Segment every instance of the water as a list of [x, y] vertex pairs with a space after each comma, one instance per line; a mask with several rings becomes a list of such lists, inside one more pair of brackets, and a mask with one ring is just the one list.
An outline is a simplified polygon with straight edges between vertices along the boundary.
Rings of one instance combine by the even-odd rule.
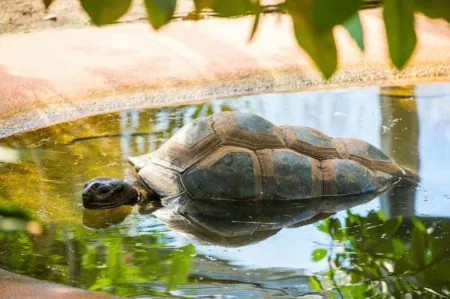
[[[283, 296], [287, 297], [323, 293], [340, 298], [399, 297], [409, 294], [424, 297], [450, 297], [450, 181], [447, 174], [450, 161], [450, 84], [435, 84], [401, 88], [373, 88], [305, 93], [272, 94], [213, 101], [207, 104], [150, 110], [135, 110], [97, 116], [7, 138], [0, 141], [0, 203], [12, 203], [26, 210], [46, 227], [41, 236], [32, 236], [25, 233], [0, 233], [0, 267], [31, 276], [93, 290], [128, 296], [228, 296], [232, 298]], [[420, 170], [421, 182], [416, 188], [398, 188], [371, 201], [340, 212], [328, 219], [295, 228], [284, 228], [246, 236], [232, 244], [212, 236], [195, 237], [152, 215], [142, 215], [128, 207], [105, 211], [86, 211], [81, 208], [80, 196], [84, 182], [95, 176], [127, 177], [133, 171], [126, 161], [126, 156], [142, 154], [156, 149], [184, 124], [197, 117], [229, 109], [257, 113], [276, 124], [302, 125], [316, 128], [331, 136], [361, 138], [381, 148], [401, 165]]]

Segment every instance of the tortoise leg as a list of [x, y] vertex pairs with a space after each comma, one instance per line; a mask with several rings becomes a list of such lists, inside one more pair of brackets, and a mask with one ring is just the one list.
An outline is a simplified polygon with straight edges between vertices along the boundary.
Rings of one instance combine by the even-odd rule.
[[323, 213], [320, 213], [307, 220], [300, 221], [295, 223], [288, 226], [286, 227], [289, 228], [296, 228], [311, 224], [316, 222], [327, 218], [335, 214], [336, 213], [327, 213], [321, 212]]

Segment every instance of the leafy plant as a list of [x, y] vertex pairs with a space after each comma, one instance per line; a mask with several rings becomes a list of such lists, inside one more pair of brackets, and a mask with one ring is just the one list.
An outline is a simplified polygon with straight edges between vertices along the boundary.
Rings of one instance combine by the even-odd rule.
[[330, 249], [318, 248], [313, 252], [312, 261], [319, 261], [327, 257], [330, 269], [323, 274], [311, 277], [310, 286], [316, 290], [330, 292], [331, 296], [338, 292], [342, 298], [402, 298], [408, 294], [425, 298], [442, 298], [450, 296], [450, 267], [450, 255], [448, 249], [449, 239], [445, 232], [447, 228], [443, 228], [432, 224], [427, 229], [423, 221], [417, 218], [405, 219], [400, 216], [385, 220], [381, 212], [372, 212], [364, 217], [348, 211], [345, 220], [341, 221], [333, 217], [325, 220], [318, 226], [319, 230], [328, 234], [334, 242]]
[[[421, 13], [430, 18], [442, 18], [450, 22], [450, 2], [446, 0], [389, 0], [381, 1], [359, 0], [285, 0], [275, 5], [263, 6], [259, 0], [193, 0], [195, 8], [189, 15], [197, 17], [190, 19], [200, 19], [204, 13], [212, 13], [219, 17], [236, 17], [246, 15], [255, 15], [255, 20], [250, 35], [250, 41], [257, 30], [261, 15], [268, 13], [287, 13], [292, 17], [295, 35], [298, 45], [303, 48], [319, 69], [325, 78], [330, 78], [335, 72], [338, 66], [336, 46], [332, 30], [337, 26], [343, 26], [349, 33], [361, 50], [365, 51], [364, 40], [364, 31], [359, 16], [359, 10], [365, 6], [370, 7], [375, 3], [383, 7], [383, 16], [387, 37], [390, 56], [393, 64], [398, 69], [403, 69], [407, 64], [416, 47], [415, 13]], [[132, 4], [132, 0], [78, 0], [95, 25], [100, 26], [115, 22], [124, 15]], [[173, 19], [177, 2], [176, 0], [144, 0], [149, 22], [154, 29], [159, 29], [168, 23]], [[42, 0], [47, 9], [55, 0]]]

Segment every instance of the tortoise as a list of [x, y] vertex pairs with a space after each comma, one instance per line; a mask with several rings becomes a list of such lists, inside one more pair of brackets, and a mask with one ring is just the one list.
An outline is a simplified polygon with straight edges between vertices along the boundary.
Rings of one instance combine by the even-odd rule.
[[276, 126], [264, 118], [254, 114], [238, 112], [224, 112], [198, 118], [180, 129], [156, 151], [143, 155], [129, 158], [129, 162], [136, 168], [137, 178], [132, 182], [122, 181], [114, 178], [96, 177], [85, 184], [82, 198], [84, 207], [93, 209], [110, 208], [122, 205], [132, 205], [157, 200], [165, 207], [173, 203], [180, 203], [184, 200], [281, 201], [292, 201], [325, 197], [355, 195], [382, 192], [410, 174], [379, 149], [367, 142], [357, 139], [332, 138], [315, 129], [301, 126]]

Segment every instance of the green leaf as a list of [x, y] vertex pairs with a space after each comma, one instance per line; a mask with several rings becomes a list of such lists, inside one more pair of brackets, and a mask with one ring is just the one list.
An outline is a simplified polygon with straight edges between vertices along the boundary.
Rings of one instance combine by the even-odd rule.
[[442, 18], [450, 22], [450, 8], [449, 1], [447, 0], [415, 0], [416, 11], [417, 10], [421, 12], [425, 15], [430, 18]]
[[199, 118], [204, 107], [204, 104], [197, 104], [195, 109], [191, 117], [192, 119], [196, 119]]
[[291, 0], [287, 2], [287, 8], [293, 19], [294, 30], [296, 39], [299, 45], [305, 50], [320, 70], [325, 78], [328, 79], [333, 75], [337, 67], [337, 51], [333, 34], [331, 29], [321, 32], [318, 31], [313, 25], [308, 14], [309, 8], [309, 2]]
[[385, 231], [383, 231], [389, 235], [389, 237], [392, 237], [397, 234], [399, 228], [403, 222], [403, 217], [401, 216], [396, 216], [386, 221], [384, 225]]
[[391, 252], [394, 258], [398, 260], [402, 257], [405, 251], [405, 248], [403, 242], [398, 239], [392, 239], [391, 241], [393, 247]]
[[371, 226], [376, 226], [384, 224], [385, 220], [384, 217], [377, 212], [373, 211], [372, 211], [364, 218], [366, 221], [366, 225]]
[[384, 256], [388, 256], [396, 259], [400, 259], [403, 255], [405, 250], [402, 242], [398, 239], [378, 239], [380, 240], [373, 239], [365, 240], [366, 246], [363, 246], [364, 251], [378, 255], [380, 254]]
[[189, 274], [191, 270], [191, 265], [193, 261], [193, 256], [195, 253], [195, 247], [191, 244], [180, 248], [173, 252], [172, 260], [169, 271], [167, 290], [169, 291], [174, 289], [186, 281]]
[[216, 0], [211, 8], [221, 17], [232, 17], [245, 15], [253, 13], [259, 11], [259, 4], [251, 0]]
[[429, 238], [429, 246], [432, 260], [435, 260], [441, 258], [444, 253], [445, 253], [446, 249], [445, 241], [442, 239]]
[[412, 217], [412, 221], [414, 228], [418, 230], [423, 233], [426, 233], [426, 228], [424, 224], [423, 224], [421, 220], [420, 220], [416, 217]]
[[401, 216], [397, 216], [390, 219], [385, 222], [381, 225], [379, 225], [379, 224], [372, 229], [368, 230], [368, 232], [375, 238], [373, 239], [383, 238], [388, 239], [393, 237], [397, 232], [399, 228], [402, 223], [403, 219]]
[[212, 104], [208, 104], [207, 107], [206, 115], [209, 115], [207, 116], [214, 114], [214, 106]]
[[230, 106], [226, 104], [222, 104], [220, 107], [220, 111], [233, 111], [236, 109], [234, 109]]
[[41, 234], [43, 229], [41, 225], [35, 221], [33, 221], [31, 216], [25, 211], [18, 207], [11, 205], [0, 204], [0, 232], [26, 231], [31, 234], [37, 235]]
[[331, 292], [330, 292], [327, 294], [328, 298], [329, 299], [336, 299], [337, 297], [337, 295], [335, 293]]
[[330, 219], [332, 218], [329, 218], [321, 222], [317, 225], [317, 229], [322, 232], [328, 234], [330, 230]]
[[260, 14], [261, 16], [260, 12], [257, 12], [255, 16], [254, 22], [252, 28], [251, 33], [249, 37], [249, 41], [252, 41], [254, 37], [258, 27], [260, 19]]
[[331, 218], [330, 221], [330, 235], [334, 241], [335, 240], [342, 241], [344, 238], [344, 233], [341, 227], [341, 224], [339, 220], [335, 218]]
[[312, 254], [312, 260], [316, 262], [317, 262], [323, 259], [327, 254], [327, 250], [323, 248], [318, 248], [314, 250]]
[[0, 218], [4, 217], [8, 217], [15, 218], [25, 220], [31, 220], [31, 218], [29, 214], [25, 211], [21, 209], [16, 206], [10, 205], [0, 204]]
[[310, 13], [313, 24], [319, 31], [326, 31], [332, 29], [336, 25], [341, 24], [347, 20], [356, 13], [361, 6], [362, 2], [361, 0], [346, 0], [342, 1], [330, 0], [316, 0], [312, 1]]
[[[343, 298], [375, 298], [371, 296], [370, 295], [371, 286], [370, 284], [358, 283], [359, 284], [349, 285], [339, 286], [339, 290], [342, 295]], [[378, 297], [381, 298], [385, 298], [383, 297]]]
[[147, 12], [148, 19], [153, 28], [157, 30], [168, 23], [169, 23], [172, 18], [175, 11], [177, 0], [144, 0], [145, 5]]
[[127, 12], [131, 5], [132, 0], [80, 0], [82, 7], [88, 14], [95, 25], [99, 26], [112, 23], [117, 20]]
[[365, 50], [364, 40], [363, 35], [363, 30], [358, 12], [342, 24], [343, 26], [355, 41], [360, 49], [363, 51]]
[[[420, 274], [424, 274], [422, 279], [428, 283], [428, 285], [441, 285], [446, 286], [450, 285], [450, 261], [449, 257], [440, 259], [437, 263], [430, 267], [428, 267]], [[439, 296], [442, 298], [448, 298], [448, 292], [446, 296]], [[432, 298], [439, 298], [439, 297], [429, 297]]]
[[408, 254], [410, 264], [414, 265], [415, 268], [419, 269], [425, 267], [427, 263], [426, 261], [427, 247], [427, 234], [423, 232], [416, 228], [413, 228], [412, 232], [411, 243]]
[[414, 51], [416, 44], [416, 37], [414, 25], [415, 24], [414, 15], [414, 1], [410, 0], [385, 0], [384, 5], [383, 16], [384, 18], [388, 42], [389, 52], [393, 63], [398, 69], [402, 69], [406, 64]]
[[404, 254], [406, 255], [401, 256], [401, 258], [395, 261], [394, 262], [394, 273], [397, 275], [402, 275], [406, 272], [408, 272], [412, 270], [413, 266], [410, 261], [409, 256], [409, 254]]
[[312, 289], [316, 291], [323, 291], [323, 288], [320, 281], [319, 280], [316, 276], [310, 276], [309, 284], [311, 288]]

